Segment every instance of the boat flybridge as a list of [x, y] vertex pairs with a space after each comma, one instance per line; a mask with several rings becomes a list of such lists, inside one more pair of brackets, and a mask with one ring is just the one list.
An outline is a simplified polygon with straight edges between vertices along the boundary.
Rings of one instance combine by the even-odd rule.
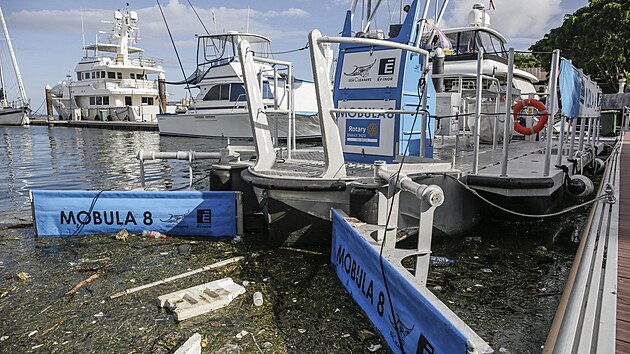
[[292, 77], [292, 63], [272, 59], [271, 51], [271, 40], [263, 35], [232, 31], [225, 33], [198, 36], [197, 59], [197, 70], [192, 76], [178, 84], [191, 85], [199, 90], [191, 105], [183, 112], [159, 115], [158, 120], [161, 135], [216, 137], [252, 138], [243, 77], [237, 51], [238, 42], [245, 40], [250, 43], [251, 53], [261, 61], [256, 61], [256, 71], [259, 78], [259, 85], [263, 93], [262, 99], [266, 108], [273, 109], [275, 113], [269, 115], [274, 136], [283, 139], [290, 137], [301, 139], [319, 138], [320, 134], [319, 121], [316, 108], [315, 88], [312, 82], [302, 80]]
[[130, 45], [138, 42], [138, 14], [128, 9], [124, 12], [118, 10], [114, 12], [114, 22], [102, 21], [114, 25], [105, 42], [97, 36], [95, 43], [84, 46], [84, 55], [75, 68], [76, 79], [68, 75], [67, 79], [56, 84], [52, 89], [52, 100], [60, 120], [98, 120], [155, 122], [157, 114], [166, 110], [166, 93], [164, 89], [160, 93], [158, 81], [165, 80], [161, 59], [145, 57], [143, 49]]

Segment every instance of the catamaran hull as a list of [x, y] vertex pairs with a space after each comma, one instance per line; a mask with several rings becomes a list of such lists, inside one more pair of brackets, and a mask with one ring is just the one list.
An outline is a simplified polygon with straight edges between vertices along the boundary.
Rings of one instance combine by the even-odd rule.
[[[158, 124], [160, 135], [200, 137], [220, 137], [243, 138], [253, 138], [249, 115], [246, 111], [242, 113], [231, 113], [211, 114], [207, 113], [199, 114], [190, 113], [184, 114], [158, 115]], [[317, 115], [296, 115], [295, 122], [295, 133], [297, 139], [315, 139], [321, 136], [319, 123], [319, 119]], [[280, 118], [276, 127], [273, 114], [267, 114], [272, 134], [277, 130], [280, 139], [286, 139], [289, 124], [287, 115], [279, 115]]]
[[0, 125], [8, 125], [17, 126], [26, 125], [30, 123], [30, 121], [25, 108], [18, 108], [14, 109], [10, 108], [0, 110]]
[[[279, 187], [282, 181], [255, 177], [244, 171], [244, 180], [251, 182], [269, 230], [270, 242], [274, 245], [306, 245], [330, 243], [331, 228], [330, 215], [331, 208], [339, 209], [352, 215], [351, 197], [352, 187], [342, 182], [331, 183], [329, 189], [339, 188], [336, 190], [322, 190], [323, 184], [315, 180], [310, 184], [302, 183], [306, 186], [303, 190]], [[452, 236], [458, 235], [470, 230], [481, 220], [480, 206], [477, 198], [450, 177], [439, 175], [415, 180], [420, 183], [440, 185], [448, 196], [441, 208], [436, 210], [434, 216], [434, 230], [441, 234]], [[398, 221], [399, 228], [414, 228], [419, 225], [420, 203], [416, 197], [403, 191], [400, 198], [400, 217]], [[365, 205], [374, 205], [371, 200]]]

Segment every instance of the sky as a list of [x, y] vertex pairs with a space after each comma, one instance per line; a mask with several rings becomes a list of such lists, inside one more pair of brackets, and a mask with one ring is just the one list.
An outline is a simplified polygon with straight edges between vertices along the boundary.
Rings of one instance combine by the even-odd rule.
[[[227, 0], [139, 0], [117, 1], [73, 0], [0, 0], [0, 5], [4, 14], [27, 94], [31, 101], [31, 108], [45, 114], [44, 91], [46, 84], [53, 86], [68, 75], [75, 77], [74, 68], [83, 55], [82, 45], [93, 43], [100, 30], [110, 32], [111, 26], [100, 21], [112, 21], [114, 10], [128, 8], [138, 13], [139, 40], [137, 46], [145, 50], [144, 57], [162, 58], [168, 82], [181, 80], [183, 75], [158, 5], [161, 5], [187, 76], [194, 71], [196, 58], [196, 34], [207, 33], [190, 5], [194, 6], [209, 33], [233, 30], [262, 34], [271, 38], [273, 53], [305, 47], [309, 31], [317, 28], [325, 35], [336, 36], [341, 31], [345, 14], [351, 4], [351, 0], [285, 0], [263, 1]], [[563, 17], [588, 4], [588, 0], [494, 0], [496, 9], [489, 11], [492, 27], [507, 37], [509, 47], [524, 51], [551, 29], [561, 25]], [[448, 5], [441, 28], [467, 25], [467, 15], [474, 3], [482, 3], [489, 8], [489, 0], [451, 0]], [[312, 77], [307, 50], [276, 56], [276, 60], [293, 61], [295, 76], [308, 79]], [[398, 19], [399, 0], [383, 0], [380, 11], [391, 12], [390, 19]], [[169, 101], [175, 101], [185, 96], [184, 88], [169, 85]], [[4, 61], [8, 56], [3, 35], [0, 56]], [[10, 81], [6, 90], [11, 92]]]

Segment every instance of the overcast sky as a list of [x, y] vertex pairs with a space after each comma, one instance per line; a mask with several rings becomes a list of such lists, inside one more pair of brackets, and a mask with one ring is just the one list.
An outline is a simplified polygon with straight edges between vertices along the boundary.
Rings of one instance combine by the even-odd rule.
[[[44, 113], [44, 88], [46, 84], [54, 85], [69, 74], [75, 77], [74, 70], [83, 53], [82, 18], [86, 44], [94, 43], [97, 31], [110, 31], [112, 25], [101, 23], [102, 19], [112, 21], [115, 9], [125, 10], [126, 2], [82, 0], [0, 0], [27, 92], [33, 109]], [[196, 51], [195, 34], [205, 34], [204, 30], [190, 6], [189, 1], [193, 5], [210, 33], [232, 30], [246, 30], [271, 37], [274, 52], [296, 49], [306, 45], [308, 31], [317, 28], [325, 35], [338, 35], [351, 0], [286, 0], [264, 1], [226, 0], [159, 0], [187, 74], [194, 70]], [[492, 27], [507, 36], [509, 45], [518, 49], [526, 49], [551, 29], [561, 25], [563, 16], [587, 5], [588, 0], [494, 0], [496, 10], [489, 11]], [[181, 80], [182, 74], [156, 1], [150, 0], [128, 0], [129, 8], [139, 14], [139, 46], [145, 50], [145, 57], [163, 58], [167, 80]], [[468, 12], [474, 3], [484, 3], [488, 8], [488, 0], [451, 0], [441, 27], [466, 26]], [[311, 78], [307, 52], [279, 55], [276, 59], [294, 61], [296, 76]], [[380, 9], [392, 11], [390, 18], [397, 19], [400, 0], [384, 0]], [[169, 86], [170, 100], [176, 100], [184, 95], [183, 89]], [[7, 59], [6, 50], [2, 44], [1, 57]], [[214, 10], [216, 23], [211, 19]]]

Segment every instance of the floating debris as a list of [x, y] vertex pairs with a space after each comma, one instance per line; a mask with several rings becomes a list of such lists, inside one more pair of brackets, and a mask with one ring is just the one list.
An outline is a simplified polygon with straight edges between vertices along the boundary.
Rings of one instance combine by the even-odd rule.
[[100, 277], [102, 273], [99, 271], [86, 279], [80, 282], [76, 285], [72, 289], [65, 293], [66, 296], [70, 296], [76, 294], [82, 287], [91, 283], [96, 280]]
[[371, 352], [375, 352], [381, 349], [382, 347], [382, 345], [380, 344], [372, 344], [366, 349]]
[[16, 276], [19, 279], [17, 280], [23, 281], [29, 278], [31, 278], [31, 275], [25, 272], [19, 272], [21, 273], [17, 273]]
[[115, 235], [114, 234], [114, 239], [124, 241], [128, 241], [130, 235], [128, 231], [126, 229], [122, 229], [122, 230]]
[[249, 332], [245, 330], [242, 330], [242, 331], [236, 334], [235, 337], [236, 338], [240, 340], [241, 339], [247, 335], [249, 334]]
[[262, 306], [263, 304], [263, 297], [262, 293], [257, 291], [253, 295], [253, 302], [255, 306]]
[[202, 344], [201, 346], [202, 337], [200, 333], [195, 333], [180, 347], [176, 350], [174, 354], [201, 354]]

